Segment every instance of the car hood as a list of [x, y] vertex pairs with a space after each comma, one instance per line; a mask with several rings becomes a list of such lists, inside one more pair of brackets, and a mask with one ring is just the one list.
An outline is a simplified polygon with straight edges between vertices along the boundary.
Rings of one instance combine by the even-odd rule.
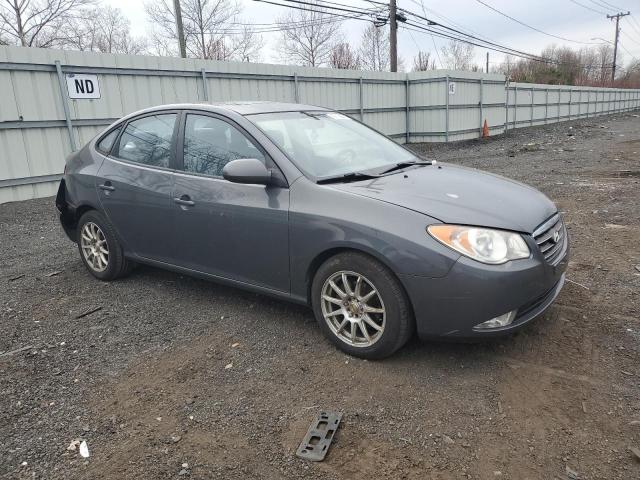
[[518, 182], [496, 175], [469, 168], [438, 162], [437, 164], [411, 168], [404, 171], [369, 180], [330, 185], [340, 190], [372, 198], [422, 213], [446, 223], [482, 226], [530, 233], [545, 220], [554, 214], [557, 210], [555, 206], [544, 194], [533, 188]]

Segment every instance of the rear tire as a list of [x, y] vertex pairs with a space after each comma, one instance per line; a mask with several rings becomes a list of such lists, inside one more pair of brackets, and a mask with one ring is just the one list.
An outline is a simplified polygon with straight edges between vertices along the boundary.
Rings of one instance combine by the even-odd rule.
[[408, 298], [402, 286], [394, 274], [385, 266], [369, 256], [356, 252], [345, 252], [330, 258], [321, 265], [314, 277], [311, 290], [313, 311], [322, 331], [338, 348], [353, 356], [369, 359], [380, 359], [391, 355], [404, 345], [413, 334], [415, 322]]
[[81, 259], [90, 273], [95, 277], [104, 281], [110, 281], [127, 275], [133, 269], [133, 263], [124, 257], [123, 250], [113, 227], [106, 217], [101, 213], [95, 210], [90, 210], [82, 215], [77, 226], [77, 243]]

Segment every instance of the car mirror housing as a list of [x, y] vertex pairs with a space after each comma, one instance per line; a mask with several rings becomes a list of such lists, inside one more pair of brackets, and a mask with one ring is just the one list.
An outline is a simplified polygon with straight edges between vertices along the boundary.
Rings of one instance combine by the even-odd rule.
[[272, 183], [272, 174], [260, 160], [251, 158], [239, 159], [231, 161], [224, 166], [223, 171], [223, 178], [231, 182], [246, 184], [257, 184], [268, 185]]

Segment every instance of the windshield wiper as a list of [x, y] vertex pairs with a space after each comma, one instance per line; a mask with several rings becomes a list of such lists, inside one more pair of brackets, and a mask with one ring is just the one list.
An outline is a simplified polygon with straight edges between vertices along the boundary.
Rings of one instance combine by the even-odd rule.
[[356, 180], [371, 179], [380, 177], [380, 175], [361, 172], [351, 172], [345, 174], [322, 178], [317, 180], [317, 184], [321, 184], [334, 183], [346, 181]]
[[378, 175], [383, 175], [409, 166], [418, 165], [432, 165], [432, 161], [426, 160], [416, 160], [412, 161], [401, 162], [396, 164], [378, 173]]

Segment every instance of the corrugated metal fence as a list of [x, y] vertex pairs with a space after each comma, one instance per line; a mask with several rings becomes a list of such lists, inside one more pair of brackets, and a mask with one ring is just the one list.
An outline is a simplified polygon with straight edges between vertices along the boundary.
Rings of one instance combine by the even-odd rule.
[[[401, 142], [450, 141], [479, 137], [485, 118], [493, 135], [502, 133], [507, 129], [634, 109], [640, 105], [640, 91], [505, 83], [505, 78], [499, 75], [441, 70], [409, 73], [367, 72], [170, 58], [102, 54], [0, 46], [0, 202], [53, 195], [67, 154], [87, 142], [107, 125], [123, 115], [150, 106], [169, 103], [247, 100], [266, 100], [307, 103], [333, 108], [357, 118]], [[70, 99], [65, 78], [70, 74], [89, 74], [97, 76], [100, 97], [93, 99]]]

